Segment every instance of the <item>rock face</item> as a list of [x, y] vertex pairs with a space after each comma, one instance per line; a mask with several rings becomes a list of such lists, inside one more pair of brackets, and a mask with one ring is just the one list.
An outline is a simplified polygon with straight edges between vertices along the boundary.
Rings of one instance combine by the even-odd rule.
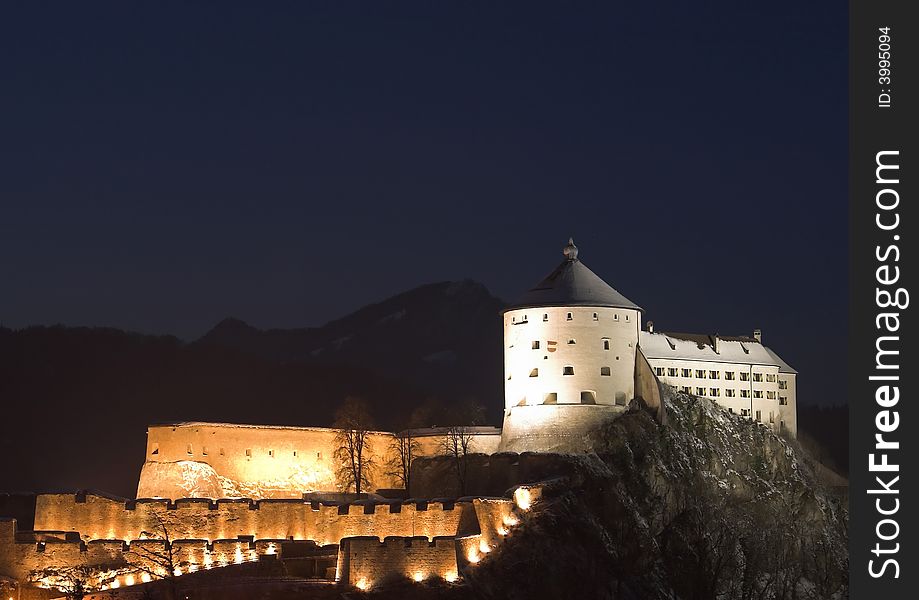
[[221, 498], [225, 496], [221, 478], [211, 466], [205, 463], [190, 461], [178, 462], [147, 462], [143, 465], [138, 485], [137, 498], [163, 497], [172, 498]]
[[[847, 595], [847, 513], [845, 497], [818, 482], [811, 459], [794, 444], [775, 435], [764, 426], [729, 413], [707, 400], [663, 390], [669, 425], [658, 425], [645, 407], [634, 403], [626, 414], [599, 427], [592, 435], [590, 453], [543, 455], [503, 455], [471, 457], [467, 493], [488, 492], [514, 478], [522, 482], [557, 477], [502, 546], [464, 575], [474, 590], [487, 598], [677, 598], [692, 599], [741, 598], [841, 598]], [[433, 460], [419, 466], [419, 473], [450, 470]]]

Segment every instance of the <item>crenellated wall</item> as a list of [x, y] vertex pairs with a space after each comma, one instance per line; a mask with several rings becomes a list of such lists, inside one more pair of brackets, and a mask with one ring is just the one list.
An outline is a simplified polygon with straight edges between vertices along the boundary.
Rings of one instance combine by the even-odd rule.
[[422, 581], [432, 578], [440, 578], [451, 582], [458, 578], [456, 541], [453, 537], [438, 537], [432, 540], [422, 537], [388, 537], [382, 542], [376, 537], [362, 537], [343, 538], [339, 550], [338, 580], [349, 585], [353, 585], [361, 589], [367, 589], [390, 577], [403, 576], [416, 581]]
[[[96, 585], [135, 585], [166, 573], [150, 556], [165, 553], [164, 537], [169, 537], [179, 575], [210, 568], [256, 561], [267, 555], [278, 555], [287, 544], [339, 545], [338, 578], [347, 583], [369, 588], [388, 576], [398, 575], [420, 580], [437, 577], [453, 581], [460, 576], [458, 564], [466, 568], [500, 545], [530, 505], [530, 494], [513, 498], [474, 498], [449, 501], [333, 505], [293, 500], [211, 500], [201, 499], [127, 501], [96, 494], [40, 494], [36, 496], [35, 531], [17, 532], [16, 519], [0, 519], [0, 574], [22, 582], [36, 579], [36, 573], [47, 569], [92, 566]], [[55, 582], [46, 576], [40, 583], [47, 587]]]
[[173, 539], [191, 538], [212, 540], [249, 536], [259, 539], [280, 539], [313, 540], [321, 544], [336, 543], [344, 537], [375, 535], [381, 539], [390, 536], [424, 536], [429, 538], [455, 535], [462, 510], [473, 510], [469, 502], [420, 502], [334, 505], [298, 500], [216, 500], [199, 499], [122, 501], [94, 494], [40, 494], [36, 500], [35, 530], [78, 531], [84, 540], [99, 539], [134, 539], [157, 536], [163, 522]]

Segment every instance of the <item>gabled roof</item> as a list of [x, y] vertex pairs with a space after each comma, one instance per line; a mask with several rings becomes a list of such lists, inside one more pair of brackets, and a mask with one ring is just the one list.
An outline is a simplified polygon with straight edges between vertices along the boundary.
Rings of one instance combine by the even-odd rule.
[[[716, 336], [704, 334], [664, 333], [641, 331], [639, 335], [639, 345], [645, 357], [650, 360], [657, 359], [689, 360], [741, 364], [777, 366], [780, 372], [794, 374], [798, 372], [791, 367], [772, 350], [751, 337], [739, 336]], [[718, 352], [715, 351], [715, 337], [718, 338]]]
[[571, 239], [564, 250], [565, 260], [538, 284], [510, 306], [507, 310], [532, 307], [549, 306], [591, 306], [621, 308], [637, 310], [643, 310], [605, 282], [578, 259], [578, 250]]

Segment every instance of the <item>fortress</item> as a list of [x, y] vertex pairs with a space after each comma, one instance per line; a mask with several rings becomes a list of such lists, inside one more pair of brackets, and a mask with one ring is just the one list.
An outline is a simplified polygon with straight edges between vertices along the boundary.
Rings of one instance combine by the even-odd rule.
[[[309, 557], [310, 575], [366, 588], [389, 576], [455, 581], [510, 534], [542, 492], [539, 484], [516, 485], [502, 498], [465, 497], [455, 500], [403, 500], [416, 490], [392, 491], [401, 484], [384, 468], [399, 433], [369, 432], [368, 449], [375, 458], [368, 497], [340, 503], [346, 490], [336, 478], [336, 430], [327, 428], [186, 422], [150, 426], [136, 501], [92, 493], [35, 495], [32, 528], [20, 528], [13, 496], [0, 497], [0, 584], [22, 597], [48, 598], [45, 589], [61, 586], [60, 570], [81, 566], [93, 572], [87, 584], [98, 590], [135, 585], [168, 575], [162, 562], [148, 560], [166, 549], [177, 558], [170, 566], [176, 576], [251, 562], [268, 564], [288, 556]], [[638, 397], [666, 423], [659, 385], [667, 384], [694, 395], [708, 397], [729, 410], [791, 437], [796, 436], [796, 371], [763, 343], [758, 329], [751, 337], [656, 332], [649, 320], [643, 330], [642, 309], [606, 283], [579, 260], [577, 247], [569, 240], [562, 262], [543, 280], [503, 312], [505, 380], [503, 427], [464, 427], [469, 453], [498, 454], [590, 451], [587, 434], [600, 423], [621, 413]], [[438, 455], [449, 430], [433, 428], [408, 432], [417, 443], [416, 457]]]

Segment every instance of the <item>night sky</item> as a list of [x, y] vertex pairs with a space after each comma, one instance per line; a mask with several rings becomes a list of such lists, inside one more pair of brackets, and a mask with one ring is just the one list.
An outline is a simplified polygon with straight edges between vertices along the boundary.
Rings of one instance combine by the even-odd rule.
[[14, 329], [32, 324], [103, 325], [193, 339], [230, 314], [261, 328], [313, 326], [419, 284], [450, 279], [473, 278], [510, 301], [556, 266], [567, 238], [574, 235], [584, 263], [644, 309], [659, 329], [745, 334], [760, 326], [767, 342], [800, 371], [800, 402], [845, 402], [840, 370], [846, 359], [847, 231], [847, 4], [843, 2], [728, 2], [620, 3], [616, 4], [424, 2], [158, 3], [6, 3], [0, 13], [0, 319]]

